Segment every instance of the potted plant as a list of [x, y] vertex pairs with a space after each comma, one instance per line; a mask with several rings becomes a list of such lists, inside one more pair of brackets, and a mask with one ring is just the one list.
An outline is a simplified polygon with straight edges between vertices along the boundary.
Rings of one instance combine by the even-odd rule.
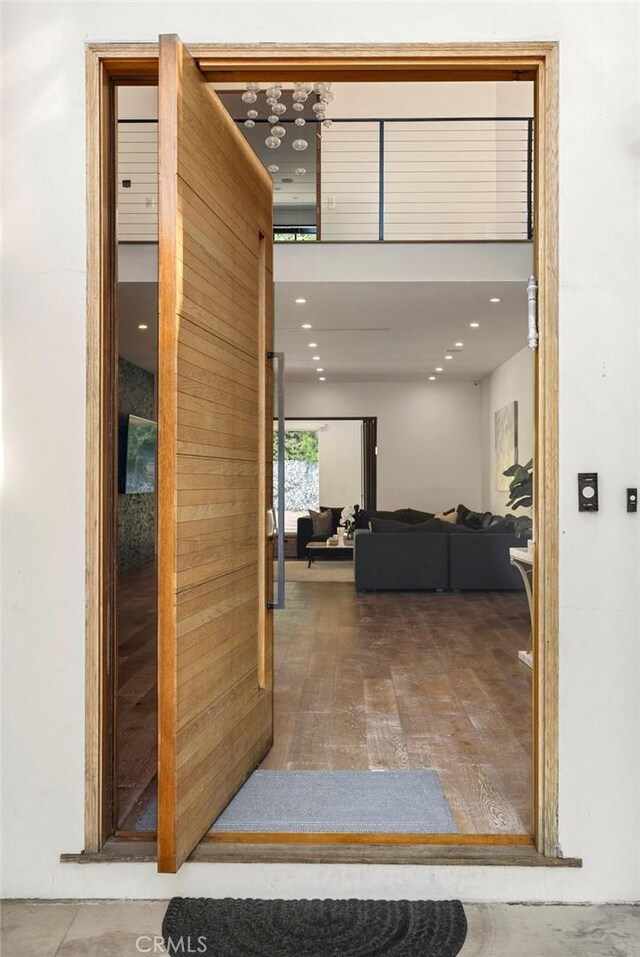
[[[516, 463], [502, 473], [507, 477], [511, 478], [507, 506], [513, 510], [531, 507], [533, 503], [533, 458], [526, 465], [522, 466]], [[531, 540], [533, 533], [533, 524], [531, 518], [527, 516], [519, 516], [515, 521], [515, 532], [520, 537], [527, 538], [529, 547], [531, 546]]]
[[524, 508], [532, 506], [533, 500], [533, 458], [527, 464], [523, 466], [515, 464], [503, 472], [505, 476], [511, 478], [509, 489], [509, 499], [506, 505], [514, 510], [520, 507]]

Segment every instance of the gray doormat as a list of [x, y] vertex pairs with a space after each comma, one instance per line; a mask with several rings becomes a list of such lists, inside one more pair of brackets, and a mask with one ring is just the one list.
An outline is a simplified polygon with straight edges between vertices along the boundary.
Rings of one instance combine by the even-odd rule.
[[456, 829], [436, 771], [427, 769], [400, 771], [280, 771], [258, 770], [253, 773], [213, 825], [211, 831], [390, 833], [455, 833]]
[[163, 922], [163, 934], [167, 953], [196, 953], [213, 957], [377, 957], [454, 957], [460, 952], [466, 936], [467, 925], [463, 907], [460, 901], [284, 900], [185, 899], [172, 898]]

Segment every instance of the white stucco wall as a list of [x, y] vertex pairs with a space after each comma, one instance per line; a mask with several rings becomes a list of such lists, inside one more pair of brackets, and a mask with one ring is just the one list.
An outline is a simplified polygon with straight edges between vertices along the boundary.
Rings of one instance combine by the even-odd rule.
[[[638, 429], [638, 116], [638, 7], [631, 3], [244, 3], [52, 3], [3, 4], [4, 278], [4, 409], [5, 465], [3, 519], [4, 616], [3, 669], [3, 855], [5, 895], [35, 897], [164, 897], [172, 894], [262, 896], [460, 897], [469, 900], [580, 900], [631, 899], [640, 896], [639, 616], [638, 518], [624, 513], [624, 487], [639, 484]], [[284, 865], [185, 865], [177, 876], [157, 876], [153, 865], [59, 865], [59, 852], [79, 850], [83, 844], [85, 285], [85, 153], [84, 44], [86, 40], [154, 40], [159, 32], [179, 32], [185, 41], [312, 41], [415, 42], [557, 40], [561, 43], [560, 162], [560, 412], [561, 426], [560, 837], [564, 854], [584, 857], [582, 870]], [[601, 513], [580, 515], [576, 506], [576, 471], [597, 469], [601, 478]]]

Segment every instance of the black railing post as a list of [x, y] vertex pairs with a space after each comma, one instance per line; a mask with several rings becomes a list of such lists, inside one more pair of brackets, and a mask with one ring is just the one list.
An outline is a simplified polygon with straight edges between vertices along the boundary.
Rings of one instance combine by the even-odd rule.
[[378, 240], [383, 242], [384, 238], [384, 168], [384, 121], [379, 121], [379, 185], [378, 208]]
[[527, 119], [527, 239], [533, 240], [533, 118]]

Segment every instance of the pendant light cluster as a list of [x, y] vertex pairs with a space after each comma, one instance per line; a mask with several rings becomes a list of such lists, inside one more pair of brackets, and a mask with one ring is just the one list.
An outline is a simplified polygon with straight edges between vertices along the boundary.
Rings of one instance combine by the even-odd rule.
[[[326, 113], [334, 97], [330, 89], [331, 83], [321, 81], [314, 83], [298, 82], [294, 84], [292, 109], [295, 113], [301, 114], [310, 95], [315, 93], [317, 100], [312, 107], [317, 122], [321, 122], [324, 128], [329, 129], [333, 123]], [[265, 138], [265, 145], [270, 149], [276, 149], [280, 147], [283, 138], [287, 131], [280, 121], [288, 107], [282, 102], [283, 83], [273, 83], [266, 90], [266, 105], [269, 113], [268, 121], [271, 126], [270, 134]], [[248, 128], [253, 128], [260, 112], [255, 108], [262, 88], [258, 82], [248, 82], [241, 98], [249, 107], [244, 125]], [[308, 147], [308, 141], [302, 133], [295, 138], [291, 145], [296, 152], [304, 152]], [[306, 118], [298, 114], [294, 120], [296, 127], [303, 128], [306, 124]], [[296, 175], [303, 175], [307, 171], [301, 168], [296, 170]], [[269, 166], [269, 172], [277, 172], [277, 167]]]

